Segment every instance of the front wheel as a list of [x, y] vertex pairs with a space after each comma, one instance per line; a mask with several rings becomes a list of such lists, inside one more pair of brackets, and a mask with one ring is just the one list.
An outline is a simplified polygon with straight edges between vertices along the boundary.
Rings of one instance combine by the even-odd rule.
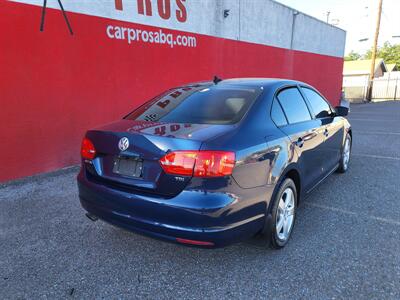
[[351, 148], [351, 137], [349, 133], [347, 133], [340, 160], [338, 170], [339, 173], [345, 173], [348, 169], [349, 164], [350, 160]]
[[286, 178], [281, 184], [277, 193], [274, 199], [272, 210], [272, 223], [269, 229], [271, 247], [277, 249], [284, 247], [287, 243], [291, 235], [295, 220], [296, 215], [297, 203], [297, 192], [296, 187], [294, 183], [290, 178]]

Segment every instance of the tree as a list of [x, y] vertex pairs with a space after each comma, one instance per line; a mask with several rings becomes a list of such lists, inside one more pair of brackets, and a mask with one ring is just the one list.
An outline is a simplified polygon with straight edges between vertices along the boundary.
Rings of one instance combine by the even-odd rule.
[[[384, 47], [379, 47], [377, 51], [377, 57], [385, 60], [383, 61], [387, 64], [395, 63], [400, 66], [400, 44], [397, 44], [393, 45], [389, 42], [385, 42], [383, 46]], [[371, 59], [372, 53], [372, 49], [368, 50], [365, 56], [366, 59]]]
[[350, 61], [359, 60], [361, 57], [362, 56], [358, 53], [352, 50], [348, 55], [344, 57], [345, 62], [346, 61]]

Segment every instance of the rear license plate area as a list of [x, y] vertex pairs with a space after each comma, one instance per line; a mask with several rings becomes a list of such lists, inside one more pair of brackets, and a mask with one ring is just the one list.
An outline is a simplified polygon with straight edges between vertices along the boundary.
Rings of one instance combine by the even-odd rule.
[[125, 176], [136, 178], [142, 178], [143, 160], [137, 158], [131, 157], [117, 157], [114, 159], [113, 172], [114, 173]]

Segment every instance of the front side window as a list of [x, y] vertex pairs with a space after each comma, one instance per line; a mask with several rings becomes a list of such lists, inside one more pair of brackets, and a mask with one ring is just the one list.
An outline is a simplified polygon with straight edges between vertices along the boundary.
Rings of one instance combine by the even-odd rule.
[[291, 87], [293, 88], [288, 88], [281, 91], [277, 96], [278, 99], [290, 124], [302, 122], [306, 121], [311, 120], [311, 116], [309, 112], [308, 108], [302, 96], [299, 91], [296, 87]]
[[261, 91], [260, 89], [231, 86], [211, 86], [199, 85], [173, 89], [150, 101], [127, 116], [125, 119], [158, 122], [196, 124], [234, 124], [241, 120]]
[[309, 102], [314, 113], [316, 118], [323, 118], [331, 116], [332, 112], [330, 107], [329, 105], [318, 93], [311, 89], [302, 86], [302, 90], [304, 93]]

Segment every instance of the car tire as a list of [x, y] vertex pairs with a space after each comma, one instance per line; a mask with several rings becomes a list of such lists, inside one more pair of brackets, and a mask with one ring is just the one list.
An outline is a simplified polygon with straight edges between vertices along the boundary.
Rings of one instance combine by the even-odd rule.
[[279, 249], [284, 247], [289, 240], [294, 226], [296, 216], [298, 195], [296, 187], [292, 179], [287, 178], [282, 181], [274, 198], [272, 203], [272, 207], [270, 213], [270, 220], [268, 228], [268, 232], [265, 233], [270, 243], [270, 247], [274, 249]]
[[341, 157], [339, 162], [339, 166], [337, 170], [340, 173], [345, 173], [348, 169], [350, 160], [351, 150], [352, 141], [351, 137], [349, 133], [348, 134], [347, 132], [346, 137], [341, 153]]

